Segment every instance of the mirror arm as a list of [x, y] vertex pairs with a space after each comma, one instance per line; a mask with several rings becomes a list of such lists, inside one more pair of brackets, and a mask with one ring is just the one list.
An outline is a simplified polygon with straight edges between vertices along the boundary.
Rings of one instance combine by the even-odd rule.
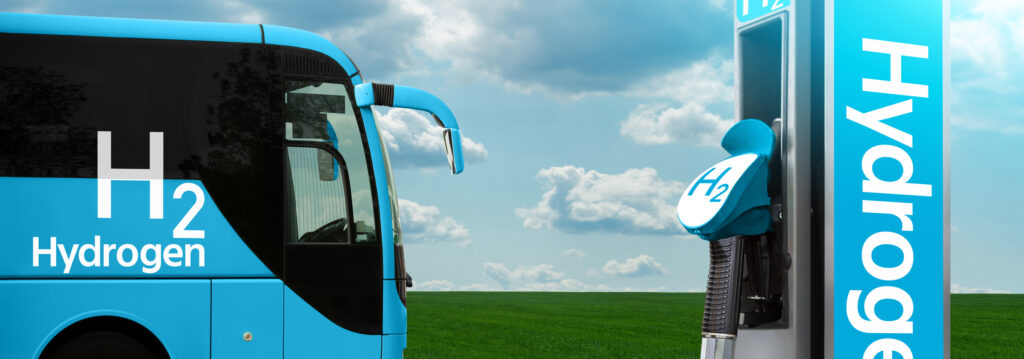
[[453, 174], [461, 173], [464, 165], [461, 141], [461, 135], [458, 124], [448, 106], [435, 96], [425, 91], [409, 87], [397, 85], [373, 83], [365, 83], [354, 86], [354, 96], [356, 105], [361, 108], [375, 105], [420, 110], [430, 113], [437, 124], [445, 129], [444, 138], [449, 157], [449, 164]]

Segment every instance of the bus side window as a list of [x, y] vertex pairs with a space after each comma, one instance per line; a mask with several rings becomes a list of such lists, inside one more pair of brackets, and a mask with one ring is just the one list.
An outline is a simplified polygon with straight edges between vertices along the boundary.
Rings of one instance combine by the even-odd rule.
[[359, 120], [353, 99], [349, 96], [345, 85], [327, 82], [297, 81], [285, 81], [285, 140], [290, 141], [313, 141], [331, 144], [336, 149], [347, 165], [345, 171], [349, 179], [351, 208], [349, 215], [352, 219], [353, 243], [358, 244], [379, 243], [376, 219], [377, 205], [375, 195], [365, 133]]
[[287, 221], [290, 225], [287, 233], [289, 243], [348, 243], [348, 226], [347, 201], [342, 176], [339, 175], [337, 163], [331, 154], [320, 148], [288, 146], [286, 157], [287, 164], [286, 174], [291, 186], [286, 211]]

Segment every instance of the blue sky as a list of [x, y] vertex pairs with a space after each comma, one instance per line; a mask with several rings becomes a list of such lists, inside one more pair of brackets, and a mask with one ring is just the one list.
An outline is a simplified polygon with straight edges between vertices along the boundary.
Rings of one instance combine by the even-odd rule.
[[[392, 154], [406, 235], [408, 268], [420, 290], [536, 290], [703, 291], [708, 266], [706, 242], [685, 234], [674, 220], [674, 206], [688, 179], [726, 155], [716, 143], [733, 119], [732, 4], [723, 0], [616, 2], [564, 1], [537, 2], [448, 0], [308, 1], [301, 2], [188, 0], [151, 2], [115, 1], [6, 1], [0, 2], [0, 11], [275, 24], [307, 29], [328, 38], [352, 57], [368, 80], [416, 86], [437, 94], [450, 105], [462, 126], [468, 163], [464, 175], [448, 175], [438, 132], [422, 114], [403, 110], [376, 109]], [[955, 292], [1024, 292], [1024, 283], [1009, 264], [1019, 262], [1024, 246], [1013, 225], [1022, 218], [1024, 165], [1016, 153], [1024, 149], [1024, 5], [1013, 0], [953, 1], [951, 18], [952, 112], [952, 286]]]

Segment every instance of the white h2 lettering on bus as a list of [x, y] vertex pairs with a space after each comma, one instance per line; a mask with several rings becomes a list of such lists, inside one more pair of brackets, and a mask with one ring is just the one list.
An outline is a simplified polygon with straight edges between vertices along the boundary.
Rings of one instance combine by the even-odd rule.
[[[164, 264], [171, 267], [192, 267], [194, 255], [197, 267], [205, 267], [205, 249], [202, 244], [144, 244], [140, 250], [135, 244], [104, 244], [100, 235], [95, 235], [92, 244], [72, 244], [70, 248], [57, 241], [57, 237], [50, 237], [49, 246], [42, 249], [38, 237], [33, 237], [33, 267], [39, 267], [40, 257], [49, 256], [49, 267], [57, 267], [57, 259], [63, 260], [63, 273], [68, 274], [76, 261], [84, 268], [110, 267], [112, 254], [118, 266], [130, 268], [141, 262], [143, 273], [152, 274], [158, 272]], [[149, 169], [112, 169], [111, 133], [107, 131], [97, 131], [97, 219], [111, 219], [112, 181], [149, 181], [149, 218], [163, 220], [163, 132], [150, 132]], [[182, 199], [185, 192], [192, 192], [196, 201], [172, 230], [172, 238], [205, 239], [205, 231], [187, 228], [205, 204], [205, 192], [195, 183], [183, 183], [174, 190], [173, 199]]]
[[[855, 329], [864, 333], [889, 334], [913, 334], [912, 318], [914, 307], [913, 298], [903, 289], [893, 286], [880, 286], [869, 291], [864, 300], [863, 311], [867, 319], [861, 317], [859, 307], [861, 290], [850, 290], [847, 297], [846, 312], [848, 320]], [[886, 195], [932, 197], [932, 188], [931, 184], [911, 183], [914, 167], [913, 159], [902, 147], [888, 144], [878, 144], [867, 150], [862, 157], [862, 169], [865, 179], [862, 184], [862, 192]], [[868, 274], [879, 280], [888, 282], [901, 279], [913, 269], [913, 247], [903, 234], [891, 231], [879, 231], [868, 237], [863, 244], [861, 256], [863, 265]], [[902, 82], [902, 57], [928, 58], [928, 47], [918, 45], [863, 38], [863, 51], [890, 55], [890, 77], [889, 81], [863, 78], [862, 91], [913, 97], [928, 98], [928, 86]], [[908, 148], [913, 148], [913, 136], [882, 121], [913, 112], [913, 98], [898, 103], [863, 113], [849, 106], [845, 107], [847, 119], [874, 131]], [[905, 202], [862, 200], [862, 212], [866, 214], [892, 215], [900, 221], [900, 232], [913, 232], [913, 203]], [[913, 359], [911, 349], [899, 339], [883, 338], [872, 343], [866, 348], [863, 358], [871, 359], [881, 352], [886, 359], [897, 353], [905, 359]], [[899, 249], [903, 256], [902, 262], [894, 267], [883, 267], [874, 262], [872, 255], [875, 249], [886, 244]], [[883, 158], [895, 160], [902, 170], [900, 177], [892, 181], [881, 180], [874, 171], [874, 163]], [[876, 305], [883, 300], [894, 300], [900, 304], [902, 312], [899, 318], [892, 320], [881, 320], [876, 313]]]

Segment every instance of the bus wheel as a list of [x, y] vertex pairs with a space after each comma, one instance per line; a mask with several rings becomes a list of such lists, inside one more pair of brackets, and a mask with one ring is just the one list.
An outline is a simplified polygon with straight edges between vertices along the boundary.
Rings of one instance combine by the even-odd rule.
[[96, 331], [82, 334], [68, 340], [53, 351], [51, 356], [46, 357], [50, 359], [156, 359], [161, 357], [154, 354], [146, 345], [130, 336], [121, 333], [110, 331]]

